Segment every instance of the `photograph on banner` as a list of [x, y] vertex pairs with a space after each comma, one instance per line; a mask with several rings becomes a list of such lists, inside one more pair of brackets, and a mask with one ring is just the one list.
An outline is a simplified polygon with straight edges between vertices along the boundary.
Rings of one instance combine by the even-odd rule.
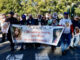
[[12, 36], [13, 42], [17, 43], [18, 42], [22, 42], [22, 35], [21, 37], [22, 33], [22, 28], [19, 26], [15, 26], [17, 25], [13, 26], [12, 26], [11, 30], [12, 34], [11, 32]]
[[55, 26], [53, 29], [53, 38], [52, 43], [53, 45], [57, 45], [60, 39], [64, 29], [64, 27], [60, 26]]
[[10, 24], [9, 22], [4, 22], [2, 26], [1, 25], [1, 29], [2, 33], [8, 33], [9, 28]]

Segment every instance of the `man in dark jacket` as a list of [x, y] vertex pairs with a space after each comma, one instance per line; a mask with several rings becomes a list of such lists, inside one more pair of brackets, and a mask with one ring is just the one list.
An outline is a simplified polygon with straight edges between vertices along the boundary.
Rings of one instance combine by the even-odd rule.
[[[26, 16], [24, 15], [22, 15], [22, 20], [20, 21], [19, 22], [20, 25], [27, 25], [27, 23]], [[27, 48], [28, 42], [27, 44], [23, 43], [21, 45], [21, 49], [19, 50], [23, 50], [24, 49], [24, 45], [26, 45]]]
[[36, 20], [35, 18], [35, 24], [38, 25], [42, 25], [42, 16], [40, 15], [39, 14]]
[[27, 24], [30, 25], [37, 25], [35, 23], [35, 19], [33, 19], [32, 15], [29, 15], [29, 19], [27, 20]]
[[[37, 25], [37, 21], [31, 16], [33, 15], [29, 15], [29, 19], [27, 21], [27, 25], [32, 25], [30, 26], [34, 25]], [[29, 45], [27, 46], [31, 48], [33, 47], [37, 48], [35, 46], [37, 45], [35, 43], [31, 43], [26, 45]]]
[[14, 16], [14, 12], [10, 12], [10, 16], [11, 14], [10, 18], [9, 18], [5, 21], [10, 23], [10, 25], [9, 30], [7, 36], [7, 37], [11, 44], [10, 47], [11, 45], [11, 51], [14, 51], [14, 44], [12, 40], [11, 33], [11, 28], [12, 24], [18, 24], [18, 20], [17, 19], [12, 16]]
[[24, 15], [22, 15], [22, 19], [19, 23], [22, 25], [27, 25], [27, 23], [26, 16]]

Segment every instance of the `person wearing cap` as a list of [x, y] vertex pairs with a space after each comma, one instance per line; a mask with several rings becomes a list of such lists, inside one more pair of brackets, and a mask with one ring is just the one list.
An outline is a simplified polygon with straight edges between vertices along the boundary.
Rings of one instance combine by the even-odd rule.
[[71, 41], [71, 37], [74, 35], [73, 30], [73, 26], [71, 20], [70, 18], [69, 20], [68, 13], [66, 12], [64, 12], [64, 18], [60, 20], [59, 25], [64, 26], [64, 30], [62, 35], [61, 38], [61, 46], [62, 54], [64, 55], [66, 53]]
[[14, 17], [14, 12], [10, 12], [10, 14], [9, 12], [10, 16], [7, 20], [6, 22], [10, 22], [10, 24], [18, 24], [19, 23], [17, 19], [15, 18]]
[[[19, 22], [20, 25], [27, 25], [26, 15], [23, 14], [21, 17], [23, 19], [20, 21]], [[28, 45], [24, 43], [21, 43], [21, 49], [19, 50], [23, 50], [25, 45]]]
[[26, 16], [24, 15], [22, 15], [22, 20], [20, 22], [21, 25], [27, 25], [27, 23]]
[[52, 16], [54, 20], [55, 19], [58, 23], [59, 21], [58, 15], [55, 11]]
[[11, 28], [12, 24], [18, 24], [19, 23], [17, 19], [15, 18], [14, 17], [14, 12], [10, 12], [9, 15], [10, 13], [10, 17], [5, 21], [10, 23], [9, 31], [8, 29], [7, 37], [11, 44], [10, 47], [11, 45], [11, 51], [14, 51], [14, 44], [12, 40], [11, 33]]

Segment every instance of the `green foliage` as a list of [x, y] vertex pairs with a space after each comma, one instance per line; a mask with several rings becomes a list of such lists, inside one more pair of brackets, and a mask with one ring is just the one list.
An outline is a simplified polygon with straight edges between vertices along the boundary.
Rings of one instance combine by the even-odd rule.
[[75, 11], [76, 15], [80, 16], [80, 7], [76, 7], [78, 8], [75, 8]]
[[[20, 14], [20, 15], [25, 13], [30, 14], [36, 15], [37, 14], [44, 14], [48, 12], [48, 13], [59, 12], [57, 13], [62, 13], [68, 11], [70, 14], [70, 9], [66, 7], [69, 6], [70, 6], [71, 9], [72, 3], [76, 3], [75, 4], [79, 2], [80, 0], [0, 0], [0, 13], [7, 13], [11, 11], [13, 11]], [[80, 9], [78, 8], [75, 9], [76, 14], [80, 14]]]

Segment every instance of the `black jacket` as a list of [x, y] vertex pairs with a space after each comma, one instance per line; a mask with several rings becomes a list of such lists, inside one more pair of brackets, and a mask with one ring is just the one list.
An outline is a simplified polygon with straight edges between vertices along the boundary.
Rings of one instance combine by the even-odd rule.
[[23, 25], [27, 25], [27, 20], [21, 20], [23, 21], [19, 21], [19, 24]]
[[27, 21], [27, 25], [37, 25], [35, 23], [35, 19], [31, 18], [33, 19], [28, 19]]
[[10, 24], [10, 25], [7, 36], [8, 40], [12, 43], [11, 44], [13, 43], [11, 33], [11, 28], [12, 24], [18, 24], [19, 23], [17, 19], [13, 17], [9, 18], [4, 22], [9, 22]]
[[19, 23], [17, 19], [13, 17], [9, 18], [5, 21], [7, 22], [10, 22], [10, 24], [18, 24]]
[[79, 27], [80, 29], [80, 25], [79, 21], [72, 20], [74, 30], [76, 28], [74, 27]]
[[40, 21], [39, 19], [35, 19], [36, 26], [37, 24], [38, 26], [40, 22], [41, 25], [46, 25], [47, 23], [48, 22], [42, 19]]

